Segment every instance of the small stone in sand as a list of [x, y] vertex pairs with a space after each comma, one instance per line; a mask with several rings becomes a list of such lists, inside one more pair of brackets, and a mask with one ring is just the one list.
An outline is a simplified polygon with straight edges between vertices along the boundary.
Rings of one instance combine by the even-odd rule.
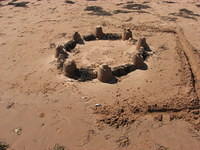
[[22, 133], [22, 128], [16, 128], [15, 127], [14, 132], [16, 135], [21, 135]]

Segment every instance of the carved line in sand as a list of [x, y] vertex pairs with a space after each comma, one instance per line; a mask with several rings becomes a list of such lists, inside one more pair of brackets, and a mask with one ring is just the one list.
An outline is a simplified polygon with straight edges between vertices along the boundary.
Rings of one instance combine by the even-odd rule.
[[[200, 70], [199, 72], [200, 64], [200, 57], [199, 50], [190, 43], [184, 33], [183, 29], [179, 26], [175, 26], [157, 25], [150, 25], [142, 24], [138, 25], [132, 24], [125, 24], [120, 26], [122, 28], [128, 28], [132, 30], [140, 31], [155, 32], [162, 32], [172, 34], [174, 34], [177, 38], [176, 42], [178, 47], [184, 52], [189, 64], [191, 72], [193, 79], [193, 87], [198, 97], [199, 100], [200, 98]], [[109, 25], [117, 27], [116, 26], [112, 24]]]
[[136, 53], [132, 55], [132, 62], [129, 64], [122, 65], [115, 67], [111, 68], [106, 64], [101, 65], [96, 72], [93, 68], [77, 68], [76, 62], [74, 60], [68, 59], [69, 55], [69, 53], [72, 53], [77, 44], [85, 44], [83, 43], [87, 41], [102, 40], [132, 40], [134, 41], [132, 33], [130, 29], [125, 29], [122, 34], [122, 35], [115, 33], [104, 33], [102, 27], [98, 26], [97, 26], [95, 32], [95, 34], [90, 34], [83, 36], [83, 39], [81, 36], [78, 32], [74, 32], [73, 39], [67, 42], [66, 44], [57, 46], [55, 53], [55, 58], [57, 58], [57, 68], [62, 70], [64, 75], [70, 78], [72, 78], [80, 81], [84, 81], [91, 80], [96, 78], [100, 81], [106, 83], [116, 83], [117, 81], [117, 77], [123, 76], [137, 69], [146, 69], [147, 67], [145, 63], [144, 64], [145, 59], [149, 56], [149, 52], [151, 51], [147, 43], [145, 38], [140, 38], [138, 41], [136, 49]]

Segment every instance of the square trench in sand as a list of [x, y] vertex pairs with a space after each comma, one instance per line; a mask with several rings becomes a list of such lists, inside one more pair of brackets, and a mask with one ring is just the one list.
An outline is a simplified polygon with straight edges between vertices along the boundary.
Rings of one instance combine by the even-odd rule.
[[[147, 66], [147, 69], [143, 70], [138, 69], [126, 75], [119, 78], [119, 82], [115, 84], [108, 84], [102, 83], [96, 80], [88, 82], [76, 83], [80, 92], [93, 98], [93, 103], [103, 103], [110, 104], [116, 101], [121, 101], [126, 100], [131, 101], [135, 103], [160, 104], [166, 104], [172, 106], [179, 106], [183, 107], [189, 103], [196, 98], [193, 85], [193, 81], [191, 71], [186, 57], [184, 53], [181, 49], [177, 44], [176, 35], [172, 33], [156, 32], [148, 32], [144, 31], [142, 34], [147, 35], [147, 42], [152, 50], [153, 54], [147, 58], [145, 62]], [[73, 57], [77, 60], [77, 64], [93, 64], [90, 62], [98, 62], [102, 63], [106, 60], [109, 65], [117, 65], [125, 63], [122, 53], [128, 53], [136, 47], [134, 46], [126, 45], [121, 41], [114, 41], [113, 43], [108, 41], [95, 41], [97, 42], [92, 42], [83, 47], [83, 46], [78, 47], [84, 52]], [[114, 52], [109, 51], [109, 46], [111, 47]], [[122, 49], [123, 48], [124, 52], [116, 52]], [[107, 44], [108, 46], [100, 46]], [[111, 54], [113, 59], [110, 58]], [[103, 56], [100, 58], [97, 56]], [[112, 64], [114, 60], [116, 62]]]

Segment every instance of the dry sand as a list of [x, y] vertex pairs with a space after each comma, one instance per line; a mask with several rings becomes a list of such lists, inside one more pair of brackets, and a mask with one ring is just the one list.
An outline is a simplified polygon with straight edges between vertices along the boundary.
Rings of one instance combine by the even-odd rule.
[[[74, 0], [70, 1], [60, 0], [25, 0], [30, 3], [17, 3], [23, 0], [13, 2], [9, 0], [0, 0], [0, 150], [6, 149], [1, 142], [9, 144], [8, 150], [62, 150], [62, 145], [67, 150], [113, 150], [117, 149], [138, 150], [199, 150], [200, 146], [200, 52], [200, 0], [194, 0], [136, 0], [132, 1], [128, 0]], [[142, 70], [138, 69], [126, 75], [119, 78], [117, 83], [113, 84], [102, 83], [96, 79], [85, 82], [79, 82], [63, 76], [61, 72], [56, 69], [54, 54], [56, 45], [70, 40], [74, 32], [78, 31], [82, 35], [93, 32], [97, 25], [101, 25], [105, 32], [121, 33], [125, 27], [132, 30], [134, 40], [145, 36], [153, 54], [145, 61], [147, 68]], [[73, 56], [79, 66], [98, 66], [105, 63], [114, 66], [127, 63], [127, 56], [131, 50], [135, 49], [135, 45], [131, 45], [129, 41], [103, 41], [99, 40], [76, 46], [77, 54]]]

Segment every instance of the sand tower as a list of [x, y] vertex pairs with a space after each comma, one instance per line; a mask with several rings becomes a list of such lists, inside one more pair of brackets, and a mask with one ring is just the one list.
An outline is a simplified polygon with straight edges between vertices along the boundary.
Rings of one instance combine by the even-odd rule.
[[97, 76], [98, 80], [102, 82], [109, 83], [113, 81], [115, 79], [112, 73], [111, 69], [108, 65], [104, 64], [105, 65], [101, 65], [99, 68], [98, 73], [97, 71]]
[[63, 68], [64, 75], [70, 78], [75, 78], [76, 77], [77, 67], [75, 61], [72, 60], [68, 60], [64, 63]]

